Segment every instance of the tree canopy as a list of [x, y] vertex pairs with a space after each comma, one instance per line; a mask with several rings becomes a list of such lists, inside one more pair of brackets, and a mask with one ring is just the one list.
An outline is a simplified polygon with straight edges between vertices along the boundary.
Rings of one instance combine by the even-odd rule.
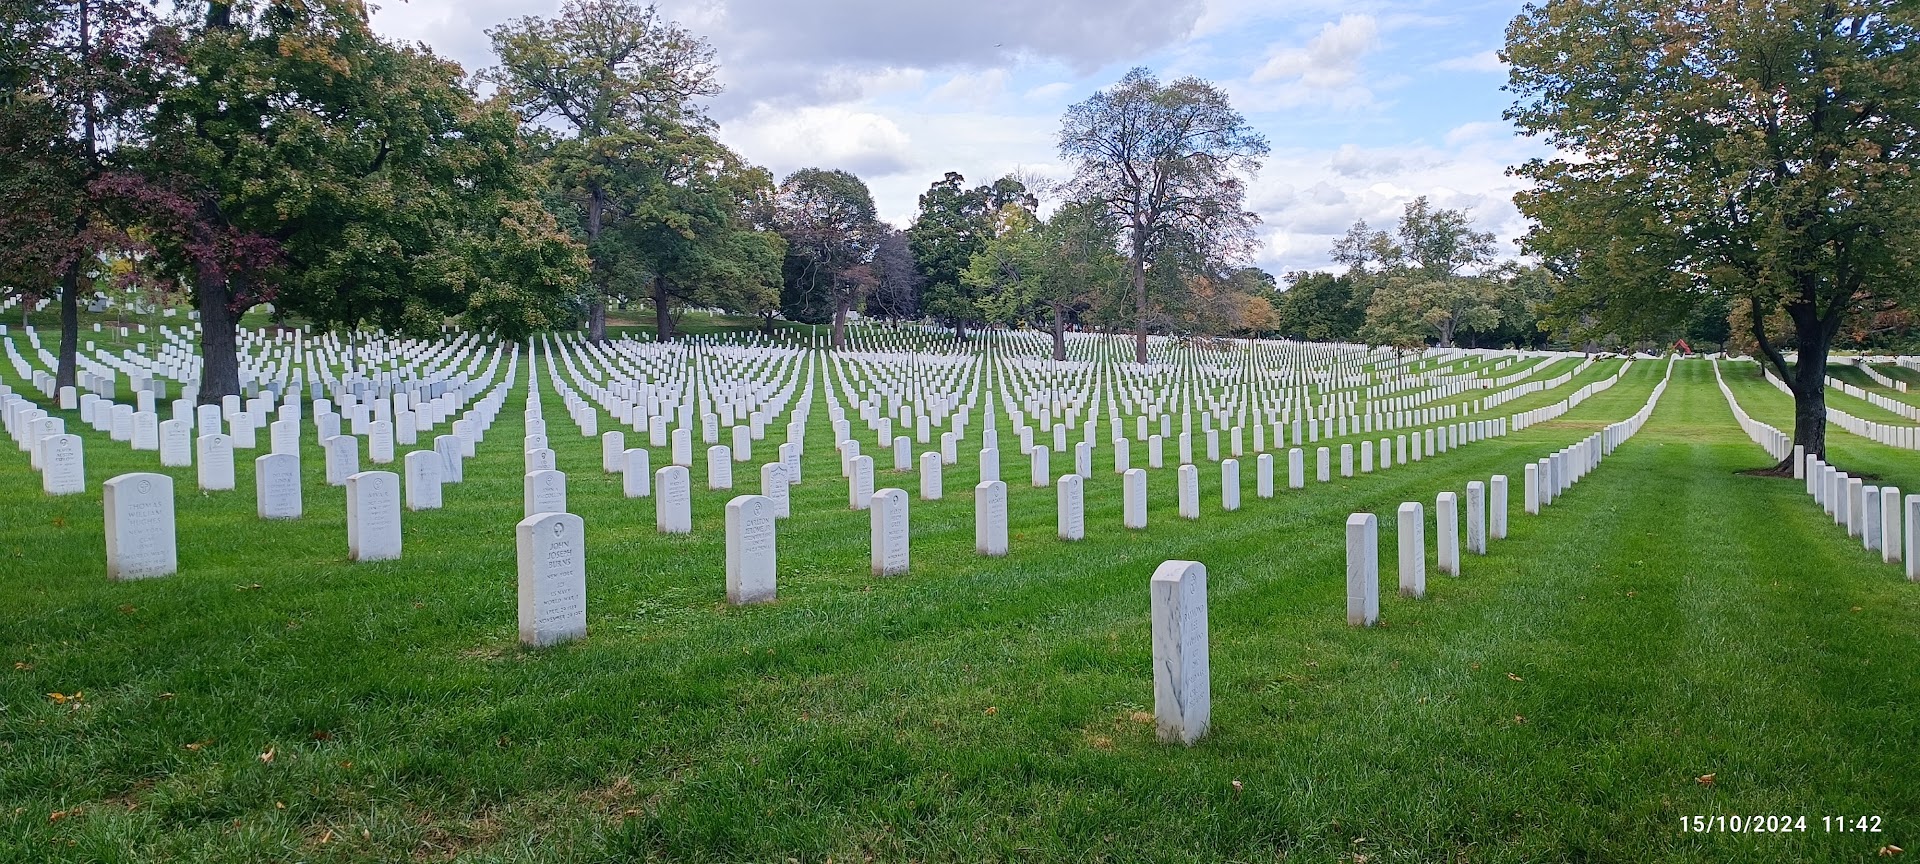
[[[650, 284], [663, 339], [671, 335], [660, 285], [673, 278], [656, 272], [624, 273], [619, 270], [626, 248], [610, 247], [605, 232], [633, 218], [657, 228], [662, 183], [669, 183], [660, 159], [677, 157], [685, 146], [709, 150], [719, 146], [701, 137], [711, 125], [695, 101], [720, 92], [713, 52], [706, 42], [634, 0], [568, 0], [553, 18], [524, 17], [487, 31], [500, 64], [482, 74], [525, 119], [557, 126], [561, 139], [546, 150], [547, 170], [565, 202], [579, 212], [572, 214], [592, 261], [587, 333], [595, 342], [605, 338], [607, 300], [621, 282]], [[624, 264], [645, 263], [625, 255]]]
[[789, 318], [811, 323], [831, 320], [833, 347], [844, 346], [847, 315], [874, 283], [873, 261], [887, 230], [880, 224], [869, 188], [857, 177], [846, 171], [809, 168], [793, 172], [781, 184], [775, 196], [775, 224], [786, 243], [781, 306]]
[[[1811, 454], [1825, 454], [1824, 384], [1827, 352], [1848, 322], [1912, 300], [1920, 258], [1920, 22], [1920, 8], [1899, 0], [1795, 0], [1750, 4], [1629, 0], [1556, 0], [1527, 6], [1508, 28], [1505, 52], [1516, 102], [1506, 115], [1524, 132], [1540, 137], [1564, 156], [1536, 159], [1514, 170], [1533, 185], [1516, 202], [1537, 223], [1525, 243], [1565, 279], [1555, 320], [1584, 335], [1648, 336], [1681, 325], [1705, 304], [1721, 299], [1741, 314], [1758, 351], [1790, 387], [1796, 402], [1794, 441]], [[1777, 311], [1793, 324], [1791, 336], [1767, 328]]]
[[[1060, 156], [1075, 168], [1067, 187], [1071, 198], [1102, 205], [1124, 233], [1135, 320], [1136, 362], [1147, 362], [1147, 334], [1154, 324], [1147, 267], [1173, 250], [1196, 250], [1204, 257], [1237, 262], [1252, 249], [1256, 215], [1243, 209], [1247, 184], [1268, 151], [1268, 144], [1231, 105], [1226, 94], [1210, 83], [1190, 76], [1163, 85], [1145, 68], [1135, 68], [1114, 85], [1067, 109], [1057, 143]], [[1168, 254], [1168, 264], [1181, 257]]]

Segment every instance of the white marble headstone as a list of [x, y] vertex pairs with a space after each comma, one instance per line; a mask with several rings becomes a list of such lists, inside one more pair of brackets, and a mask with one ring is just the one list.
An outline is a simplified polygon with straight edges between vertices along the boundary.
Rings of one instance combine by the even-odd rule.
[[41, 446], [43, 454], [42, 483], [44, 493], [50, 495], [64, 495], [84, 493], [86, 489], [83, 438], [71, 433], [56, 435], [43, 439]]
[[1378, 620], [1379, 606], [1377, 520], [1372, 513], [1354, 513], [1346, 523], [1347, 559], [1347, 623], [1353, 626], [1371, 626]]
[[1060, 540], [1077, 541], [1085, 538], [1085, 515], [1084, 480], [1077, 474], [1067, 474], [1058, 479], [1057, 528]]
[[688, 534], [692, 532], [691, 502], [691, 474], [685, 465], [669, 465], [655, 472], [656, 529], [659, 533], [678, 534]]
[[1008, 509], [1007, 486], [1003, 481], [987, 480], [975, 485], [975, 508], [976, 552], [981, 555], [993, 557], [1003, 556], [1008, 553]]
[[410, 510], [416, 511], [441, 509], [444, 500], [442, 479], [444, 471], [444, 461], [439, 453], [431, 450], [415, 450], [407, 453], [404, 458], [406, 507]]
[[[776, 514], [773, 501], [762, 495], [744, 495], [733, 498], [726, 506], [725, 523], [726, 592], [729, 602], [736, 605], [772, 602], [776, 596]], [[747, 428], [735, 426], [736, 431]]]
[[1209, 666], [1206, 568], [1198, 562], [1176, 560], [1162, 563], [1151, 577], [1152, 650], [1156, 724], [1160, 740], [1190, 745], [1207, 733], [1210, 726], [1210, 670]]
[[584, 523], [580, 516], [568, 513], [542, 513], [526, 517], [516, 525], [518, 575], [517, 584], [518, 630], [521, 644], [542, 647], [585, 637], [587, 629]]
[[299, 519], [303, 514], [303, 492], [301, 482], [299, 456], [291, 453], [270, 453], [254, 459], [257, 516], [262, 519]]
[[382, 471], [352, 473], [346, 481], [348, 542], [350, 559], [357, 562], [400, 559], [402, 550], [400, 481], [396, 473]]
[[1144, 469], [1133, 468], [1126, 471], [1123, 475], [1123, 527], [1137, 530], [1146, 528], [1148, 519], [1147, 502], [1147, 475]]
[[1426, 556], [1423, 506], [1417, 502], [1407, 502], [1400, 505], [1398, 514], [1399, 592], [1401, 596], [1417, 599], [1424, 598], [1426, 587]]
[[907, 572], [910, 561], [910, 545], [908, 495], [903, 489], [889, 488], [876, 491], [873, 496], [870, 517], [871, 561], [873, 574], [877, 576], [891, 576]]
[[232, 439], [224, 434], [201, 435], [197, 440], [198, 458], [198, 487], [204, 491], [229, 491], [235, 489], [235, 460]]
[[177, 541], [172, 479], [165, 475], [150, 473], [131, 473], [112, 478], [103, 485], [105, 519], [107, 572], [110, 579], [125, 580], [165, 576], [177, 572]]

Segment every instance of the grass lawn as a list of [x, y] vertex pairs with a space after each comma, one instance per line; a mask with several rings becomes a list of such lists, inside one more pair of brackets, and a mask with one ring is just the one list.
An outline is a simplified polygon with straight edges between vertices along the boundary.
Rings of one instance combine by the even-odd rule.
[[[573, 511], [586, 517], [590, 637], [540, 652], [515, 645], [513, 524], [520, 518], [523, 362], [518, 386], [441, 511], [406, 514], [402, 561], [348, 565], [342, 493], [318, 482], [319, 449], [305, 423], [306, 518], [279, 525], [253, 519], [251, 454], [239, 459], [238, 493], [201, 494], [179, 469], [180, 574], [119, 585], [104, 578], [99, 482], [158, 462], [86, 429], [89, 494], [46, 499], [22, 452], [0, 454], [0, 861], [1278, 861], [1865, 861], [1890, 844], [1920, 850], [1920, 588], [1846, 538], [1792, 481], [1738, 475], [1770, 460], [1739, 431], [1705, 361], [1682, 361], [1649, 425], [1540, 517], [1521, 511], [1521, 466], [1641, 407], [1666, 364], [1642, 361], [1619, 383], [1556, 421], [1387, 472], [1292, 491], [1257, 499], [1247, 458], [1243, 511], [1220, 511], [1217, 467], [1203, 463], [1200, 522], [1177, 519], [1172, 468], [1150, 472], [1150, 528], [1124, 532], [1109, 450], [1096, 453], [1084, 544], [1053, 538], [1054, 491], [1030, 489], [1017, 448], [1002, 459], [1011, 490], [1011, 556], [985, 560], [972, 554], [972, 458], [948, 469], [944, 502], [912, 502], [913, 572], [884, 581], [867, 575], [868, 514], [848, 511], [820, 391], [792, 519], [780, 525], [779, 602], [746, 609], [724, 604], [721, 493], [696, 489], [694, 535], [657, 536], [651, 500], [627, 501], [546, 385], [544, 408]], [[1512, 476], [1511, 536], [1452, 579], [1430, 564], [1428, 600], [1394, 598], [1387, 562], [1381, 628], [1345, 627], [1343, 520], [1358, 509], [1382, 515], [1382, 562], [1394, 561], [1393, 508], [1497, 473]], [[1153, 735], [1147, 578], [1167, 558], [1198, 559], [1209, 568], [1214, 731], [1191, 749], [1160, 744]], [[1683, 832], [1684, 816], [1804, 815], [1806, 831], [1763, 835]], [[1555, 402], [1618, 367], [1601, 363], [1574, 383], [1501, 406], [1500, 416]], [[1920, 490], [1920, 455], [1881, 448], [1875, 468]], [[1750, 413], [1779, 423], [1758, 378], [1731, 382]], [[1880, 816], [1881, 833], [1828, 832], [1827, 816]], [[882, 458], [876, 485], [918, 488]], [[1866, 442], [1834, 432], [1843, 468]]]

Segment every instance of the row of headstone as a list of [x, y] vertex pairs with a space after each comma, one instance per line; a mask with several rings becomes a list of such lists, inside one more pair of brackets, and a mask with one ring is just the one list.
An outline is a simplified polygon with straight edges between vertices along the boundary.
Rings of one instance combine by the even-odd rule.
[[1879, 552], [1882, 561], [1889, 564], [1904, 563], [1906, 578], [1920, 582], [1920, 538], [1915, 537], [1920, 528], [1920, 495], [1910, 494], [1903, 496], [1899, 488], [1888, 486], [1869, 485], [1861, 478], [1851, 476], [1816, 456], [1804, 453], [1804, 448], [1796, 447], [1796, 475], [1804, 479], [1807, 494], [1852, 537], [1858, 538], [1866, 551]]

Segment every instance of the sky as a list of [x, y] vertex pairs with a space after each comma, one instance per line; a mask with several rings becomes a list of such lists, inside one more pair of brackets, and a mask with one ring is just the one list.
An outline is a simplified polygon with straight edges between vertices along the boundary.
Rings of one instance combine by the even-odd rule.
[[[1256, 264], [1275, 273], [1332, 268], [1328, 248], [1356, 219], [1390, 230], [1407, 201], [1424, 194], [1438, 206], [1467, 209], [1512, 258], [1527, 224], [1511, 203], [1521, 184], [1505, 170], [1548, 149], [1516, 134], [1501, 116], [1511, 101], [1497, 51], [1520, 2], [1310, 0], [658, 0], [659, 11], [712, 44], [725, 91], [707, 104], [723, 142], [778, 177], [804, 167], [845, 168], [867, 181], [883, 219], [903, 228], [913, 221], [919, 194], [950, 170], [978, 185], [1012, 172], [1045, 182], [1070, 176], [1055, 144], [1063, 111], [1142, 65], [1165, 81], [1191, 75], [1212, 81], [1268, 140], [1272, 150], [1249, 190], [1247, 207], [1262, 218]], [[485, 30], [517, 17], [553, 15], [562, 0], [375, 0], [374, 27], [392, 39], [422, 42], [474, 72], [495, 63]]]

